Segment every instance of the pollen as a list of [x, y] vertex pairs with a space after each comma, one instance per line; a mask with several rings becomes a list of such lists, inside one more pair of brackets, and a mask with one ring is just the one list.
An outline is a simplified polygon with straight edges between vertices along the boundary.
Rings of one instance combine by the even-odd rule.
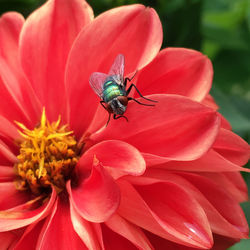
[[47, 119], [45, 113], [45, 109], [43, 109], [40, 123], [32, 130], [27, 128], [22, 124], [16, 121], [16, 123], [21, 129], [19, 132], [22, 138], [20, 145], [20, 154], [17, 156], [18, 160], [14, 167], [15, 173], [17, 177], [15, 181], [16, 188], [19, 190], [25, 190], [30, 189], [33, 194], [38, 195], [49, 190], [53, 186], [58, 193], [65, 189], [66, 181], [70, 179], [73, 173], [75, 167], [79, 159], [81, 148], [77, 143], [72, 131], [69, 131], [67, 125], [60, 125], [61, 121], [60, 116], [57, 121], [50, 123]]

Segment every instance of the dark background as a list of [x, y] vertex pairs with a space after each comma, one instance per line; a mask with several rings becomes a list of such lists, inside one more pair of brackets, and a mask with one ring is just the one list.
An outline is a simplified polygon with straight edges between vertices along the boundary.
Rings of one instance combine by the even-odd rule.
[[[95, 15], [116, 6], [135, 3], [140, 3], [155, 8], [159, 15], [163, 25], [164, 37], [163, 48], [170, 46], [192, 48], [201, 51], [205, 54], [212, 60], [214, 68], [214, 80], [213, 87], [211, 92], [220, 107], [220, 111], [231, 123], [234, 131], [250, 143], [250, 0], [155, 0], [151, 1], [147, 0], [134, 1], [130, 0], [89, 0], [88, 2], [93, 8]], [[7, 11], [14, 10], [20, 12], [26, 17], [35, 9], [42, 4], [45, 0], [0, 0], [0, 14]], [[250, 249], [250, 240], [243, 240], [229, 250], [243, 250]], [[250, 202], [242, 204], [247, 217], [250, 224]], [[250, 188], [250, 175], [244, 175], [244, 176]]]

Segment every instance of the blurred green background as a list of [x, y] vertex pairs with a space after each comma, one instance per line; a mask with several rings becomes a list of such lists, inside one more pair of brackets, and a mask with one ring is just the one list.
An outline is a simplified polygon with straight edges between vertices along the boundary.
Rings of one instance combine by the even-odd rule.
[[[163, 48], [171, 46], [192, 48], [201, 51], [205, 54], [212, 60], [214, 68], [214, 84], [211, 92], [220, 107], [220, 111], [231, 123], [234, 131], [250, 143], [250, 0], [150, 0], [142, 0], [138, 1], [126, 0], [90, 0], [88, 1], [93, 8], [96, 15], [110, 8], [126, 4], [141, 3], [155, 8], [159, 15], [163, 24], [164, 36]], [[0, 13], [12, 10], [21, 12], [25, 17], [44, 2], [44, 0], [0, 0]], [[250, 240], [242, 240], [241, 242], [230, 248], [230, 250], [245, 250], [250, 249]], [[242, 204], [250, 225], [250, 202]], [[250, 175], [244, 175], [249, 188], [250, 186]]]

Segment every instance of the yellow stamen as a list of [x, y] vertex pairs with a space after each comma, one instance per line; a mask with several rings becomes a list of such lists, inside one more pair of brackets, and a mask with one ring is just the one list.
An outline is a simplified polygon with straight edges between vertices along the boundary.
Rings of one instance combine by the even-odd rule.
[[44, 128], [46, 124], [46, 117], [45, 112], [45, 108], [43, 108], [41, 120], [41, 128]]
[[78, 161], [81, 148], [78, 145], [72, 131], [67, 131], [67, 125], [60, 126], [61, 118], [60, 116], [56, 122], [49, 123], [46, 117], [45, 110], [43, 108], [40, 124], [32, 130], [30, 130], [25, 126], [17, 121], [16, 124], [23, 130], [19, 132], [23, 139], [20, 145], [20, 153], [17, 157], [19, 161], [15, 165], [15, 171], [17, 176], [15, 184], [17, 189], [22, 190], [29, 189], [36, 195], [40, 194], [43, 190], [49, 188], [52, 184], [58, 192], [62, 191], [65, 187], [65, 183], [70, 177], [74, 168]]

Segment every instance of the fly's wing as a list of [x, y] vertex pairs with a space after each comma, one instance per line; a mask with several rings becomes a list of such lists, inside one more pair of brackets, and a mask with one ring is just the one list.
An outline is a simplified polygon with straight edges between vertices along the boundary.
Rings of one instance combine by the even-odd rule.
[[109, 73], [107, 74], [110, 76], [118, 83], [116, 84], [123, 85], [124, 69], [124, 56], [121, 54], [119, 54], [116, 58], [110, 69]]
[[103, 86], [105, 82], [106, 78], [107, 80], [108, 75], [103, 73], [97, 72], [95, 72], [91, 74], [89, 81], [91, 87], [100, 98], [102, 98], [103, 90]]

